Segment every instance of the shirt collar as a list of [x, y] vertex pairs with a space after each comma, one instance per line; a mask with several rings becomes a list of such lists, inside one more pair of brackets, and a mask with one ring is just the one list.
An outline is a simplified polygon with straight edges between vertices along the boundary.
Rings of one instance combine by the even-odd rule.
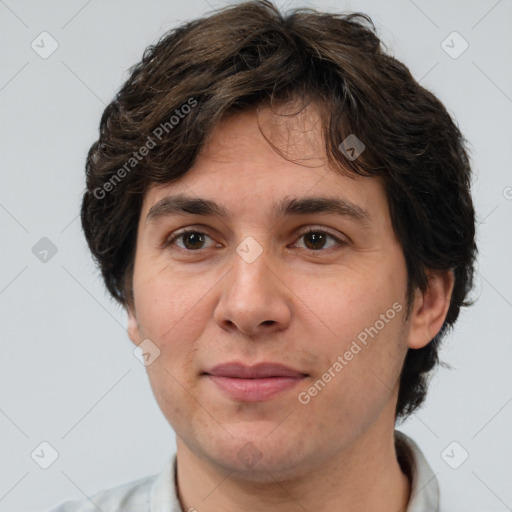
[[158, 477], [151, 490], [150, 497], [150, 512], [182, 512], [178, 497], [177, 488], [177, 458], [175, 453], [166, 466], [164, 470]]
[[409, 503], [406, 512], [438, 512], [439, 508], [439, 489], [436, 477], [422, 452], [415, 441], [400, 431], [395, 430], [394, 435], [398, 461], [402, 469], [409, 478], [411, 485], [411, 489]]

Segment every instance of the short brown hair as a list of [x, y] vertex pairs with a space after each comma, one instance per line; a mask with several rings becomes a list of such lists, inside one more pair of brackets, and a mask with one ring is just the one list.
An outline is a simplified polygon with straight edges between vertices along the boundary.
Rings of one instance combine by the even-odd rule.
[[[465, 139], [441, 102], [430, 92], [418, 84], [406, 66], [385, 52], [370, 18], [363, 13], [332, 14], [297, 8], [283, 16], [270, 1], [249, 1], [184, 24], [166, 33], [158, 42], [145, 50], [142, 60], [130, 69], [130, 75], [102, 115], [99, 138], [90, 148], [86, 163], [87, 189], [83, 197], [81, 220], [87, 241], [112, 296], [125, 307], [133, 307], [132, 279], [137, 228], [144, 193], [151, 184], [171, 183], [188, 172], [205, 140], [225, 115], [245, 109], [289, 99], [316, 100], [326, 108], [320, 109], [328, 161], [344, 175], [383, 176], [393, 227], [403, 249], [408, 275], [408, 313], [416, 287], [425, 292], [428, 282], [425, 269], [454, 270], [455, 280], [450, 306], [442, 329], [426, 347], [408, 351], [401, 376], [395, 418], [406, 418], [425, 400], [429, 373], [438, 363], [438, 347], [446, 332], [456, 321], [461, 306], [473, 304], [465, 299], [471, 289], [476, 254], [474, 209], [470, 192], [471, 171]], [[365, 144], [365, 151], [354, 161], [339, 146], [352, 133]]]

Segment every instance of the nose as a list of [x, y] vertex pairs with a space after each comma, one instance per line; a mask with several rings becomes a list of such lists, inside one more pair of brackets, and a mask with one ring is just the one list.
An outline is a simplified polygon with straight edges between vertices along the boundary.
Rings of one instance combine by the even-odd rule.
[[219, 299], [214, 312], [215, 321], [223, 330], [232, 331], [239, 331], [249, 336], [265, 335], [287, 329], [291, 318], [292, 291], [287, 287], [284, 278], [278, 275], [279, 270], [277, 265], [272, 265], [269, 257], [264, 250], [254, 261], [247, 260], [235, 252], [231, 269], [221, 283], [221, 289]]

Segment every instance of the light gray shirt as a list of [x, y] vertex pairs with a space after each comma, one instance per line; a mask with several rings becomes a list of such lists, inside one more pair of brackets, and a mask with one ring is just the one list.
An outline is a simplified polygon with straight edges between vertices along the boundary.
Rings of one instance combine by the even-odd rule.
[[[50, 512], [117, 512], [189, 512], [182, 509], [178, 499], [176, 483], [176, 455], [173, 455], [161, 474], [146, 477], [102, 491], [89, 498], [64, 503]], [[415, 442], [403, 433], [395, 430], [395, 444], [400, 465], [411, 481], [411, 496], [406, 512], [439, 512], [439, 490], [437, 481], [433, 472], [423, 454]]]

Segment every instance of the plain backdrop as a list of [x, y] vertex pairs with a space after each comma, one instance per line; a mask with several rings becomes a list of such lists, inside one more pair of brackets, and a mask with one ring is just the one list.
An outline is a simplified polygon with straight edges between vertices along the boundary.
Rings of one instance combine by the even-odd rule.
[[[108, 296], [86, 247], [77, 215], [84, 186], [85, 153], [96, 139], [101, 114], [127, 76], [127, 69], [138, 61], [146, 47], [175, 25], [228, 4], [220, 0], [102, 0], [32, 1], [0, 0], [0, 133], [1, 155], [0, 219], [1, 227], [0, 280], [1, 336], [0, 375], [0, 512], [43, 511], [67, 499], [81, 498], [111, 486], [160, 472], [175, 449], [175, 436], [155, 403], [143, 366], [133, 354], [133, 346], [125, 333], [126, 315]], [[478, 218], [479, 255], [475, 289], [476, 305], [462, 311], [454, 332], [446, 339], [440, 357], [454, 368], [435, 371], [426, 404], [398, 429], [413, 437], [423, 450], [439, 481], [445, 512], [495, 512], [512, 510], [512, 383], [511, 360], [512, 277], [511, 264], [512, 175], [510, 163], [512, 100], [512, 0], [474, 0], [321, 1], [276, 3], [281, 7], [308, 6], [331, 11], [363, 11], [371, 16], [390, 52], [408, 66], [415, 77], [442, 100], [468, 139], [476, 177], [473, 189]], [[58, 456], [46, 470], [40, 467]], [[453, 461], [447, 464], [446, 447]]]

